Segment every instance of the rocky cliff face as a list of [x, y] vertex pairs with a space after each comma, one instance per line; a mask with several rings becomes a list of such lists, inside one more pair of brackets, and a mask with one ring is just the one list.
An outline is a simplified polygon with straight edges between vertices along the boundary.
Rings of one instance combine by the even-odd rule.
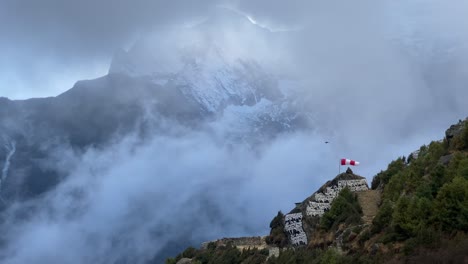
[[463, 132], [464, 128], [466, 122], [468, 122], [468, 118], [463, 121], [461, 119], [457, 124], [451, 125], [449, 129], [446, 130], [445, 134], [448, 144], [450, 144], [451, 140], [455, 137], [459, 135]]

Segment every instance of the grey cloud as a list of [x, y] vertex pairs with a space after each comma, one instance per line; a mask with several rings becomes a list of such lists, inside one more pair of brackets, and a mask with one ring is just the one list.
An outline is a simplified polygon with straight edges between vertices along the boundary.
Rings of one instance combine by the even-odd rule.
[[107, 0], [93, 1], [89, 0], [81, 1], [60, 1], [56, 0], [34, 1], [22, 1], [6, 0], [0, 2], [0, 72], [0, 95], [24, 99], [33, 96], [47, 96], [56, 95], [71, 87], [75, 81], [82, 79], [95, 78], [105, 74], [111, 58], [115, 51], [130, 44], [137, 38], [156, 28], [188, 21], [207, 14], [221, 1], [212, 0], [194, 1], [178, 0], [174, 1], [126, 0], [113, 1]]
[[208, 0], [204, 1], [151, 1], [147, 0], [129, 1], [124, 0], [116, 1], [103, 0], [99, 1], [67, 1], [48, 0], [44, 1], [4, 1], [2, 5], [1, 31], [4, 38], [13, 37], [16, 45], [22, 45], [26, 47], [41, 48], [52, 53], [72, 53], [76, 55], [106, 52], [113, 52], [113, 49], [120, 47], [132, 34], [170, 23], [178, 22], [205, 14], [217, 2]]
[[[284, 60], [279, 72], [291, 74], [302, 80], [304, 104], [314, 115], [314, 124], [322, 133], [333, 137], [338, 155], [366, 161], [383, 169], [386, 162], [381, 162], [382, 158], [387, 161], [398, 155], [403, 155], [430, 141], [443, 138], [443, 132], [454, 120], [465, 117], [468, 109], [462, 98], [468, 98], [467, 77], [462, 72], [467, 72], [466, 56], [468, 37], [463, 27], [468, 19], [458, 11], [467, 9], [464, 1], [452, 1], [450, 5], [437, 1], [404, 1], [393, 2], [357, 1], [346, 3], [335, 1], [296, 1], [289, 7], [286, 2], [274, 1], [269, 5], [246, 1], [239, 4], [248, 12], [259, 12], [261, 20], [293, 24], [300, 20], [302, 31], [288, 33], [286, 48], [279, 52]], [[392, 154], [383, 153], [377, 158], [375, 153], [389, 150]]]
[[[197, 246], [203, 241], [228, 236], [264, 235], [268, 233], [268, 223], [279, 209], [286, 213], [293, 208], [293, 203], [302, 201], [338, 172], [337, 162], [341, 155], [349, 154], [363, 162], [363, 168], [352, 168], [359, 174], [368, 176], [386, 163], [370, 164], [371, 159], [364, 151], [375, 150], [374, 146], [368, 146], [364, 149], [345, 153], [336, 142], [324, 145], [322, 135], [309, 132], [284, 135], [256, 149], [240, 143], [233, 146], [215, 142], [212, 134], [188, 131], [181, 136], [157, 136], [143, 141], [139, 138], [131, 135], [105, 148], [98, 149], [90, 148], [84, 153], [76, 152], [65, 146], [55, 146], [50, 150], [52, 158], [47, 164], [67, 173], [67, 178], [55, 188], [42, 197], [27, 201], [17, 202], [1, 214], [1, 238], [8, 242], [0, 254], [0, 261], [11, 264], [33, 262], [62, 263], [144, 263], [154, 257], [172, 256], [182, 249], [172, 243]], [[387, 152], [372, 152], [375, 159], [393, 158], [392, 154], [401, 152], [405, 147], [401, 146], [385, 147]]]
[[[14, 204], [11, 209], [3, 213], [2, 236], [10, 242], [0, 255], [3, 263], [47, 262], [52, 263], [143, 263], [158, 254], [167, 255], [176, 252], [166, 251], [166, 246], [172, 242], [195, 243], [221, 236], [262, 235], [268, 232], [268, 222], [278, 209], [289, 210], [292, 206], [292, 202], [306, 197], [326, 179], [323, 175], [311, 174], [308, 167], [327, 174], [327, 166], [319, 162], [318, 156], [330, 156], [331, 152], [319, 141], [300, 134], [284, 137], [256, 153], [241, 145], [234, 148], [213, 144], [212, 139], [203, 134], [191, 133], [179, 138], [158, 136], [142, 145], [133, 137], [129, 137], [105, 150], [92, 149], [74, 158], [75, 165], [69, 165], [70, 155], [66, 155], [66, 167], [70, 170], [68, 178], [43, 198], [32, 201]], [[22, 209], [35, 212], [30, 217], [18, 218]], [[56, 149], [61, 152], [69, 153], [68, 149]], [[284, 177], [285, 172], [292, 177]]]
[[[286, 1], [205, 0], [201, 1], [152, 1], [146, 0], [130, 1], [126, 0], [112, 1], [108, 0], [94, 1], [60, 1], [56, 0], [36, 1], [16, 1], [8, 0], [0, 3], [0, 46], [2, 58], [7, 58], [0, 62], [2, 90], [5, 95], [13, 94], [22, 97], [40, 94], [53, 95], [70, 87], [77, 79], [97, 77], [104, 74], [114, 52], [121, 47], [130, 45], [136, 38], [143, 37], [152, 32], [156, 32], [168, 25], [177, 25], [195, 20], [210, 13], [219, 6], [228, 6], [249, 14], [261, 23], [277, 28], [306, 28], [291, 40], [291, 45], [282, 47], [285, 54], [281, 59], [299, 67], [294, 71], [308, 69], [304, 61], [324, 62], [324, 67], [313, 68], [316, 76], [325, 71], [338, 73], [328, 61], [340, 59], [346, 63], [349, 56], [351, 61], [360, 56], [377, 60], [381, 53], [389, 51], [381, 46], [388, 43], [375, 43], [381, 35], [388, 33], [389, 24], [403, 21], [401, 27], [397, 29], [400, 33], [413, 26], [425, 31], [424, 37], [435, 36], [423, 41], [433, 42], [448, 35], [459, 35], [459, 42], [466, 42], [466, 34], [463, 26], [466, 19], [461, 10], [466, 10], [466, 4], [459, 0], [452, 1], [450, 5], [440, 4], [437, 0], [425, 1], [388, 1], [378, 2], [365, 0], [349, 3], [338, 1], [306, 1], [302, 0]], [[252, 36], [240, 37], [240, 42], [251, 42]], [[299, 56], [291, 56], [288, 52], [293, 50], [299, 52]], [[25, 93], [18, 90], [35, 90], [34, 93]], [[464, 65], [463, 60], [459, 59], [456, 63]], [[463, 69], [467, 66], [455, 66]], [[88, 70], [89, 65], [95, 65]], [[456, 57], [465, 53], [460, 52]]]
[[[437, 17], [443, 17], [445, 21], [432, 21], [433, 13], [423, 13], [421, 17], [407, 16], [408, 9], [421, 7], [402, 3], [402, 8], [385, 9], [386, 5], [364, 1], [359, 1], [347, 4], [344, 9], [337, 8], [335, 3], [322, 3], [321, 7], [325, 12], [321, 15], [309, 17], [307, 26], [304, 30], [291, 38], [292, 47], [290, 68], [299, 76], [307, 80], [306, 89], [309, 95], [307, 101], [313, 110], [320, 111], [321, 118], [345, 138], [343, 143], [351, 149], [357, 149], [368, 144], [379, 144], [383, 142], [395, 143], [416, 134], [422, 134], [429, 129], [442, 131], [450, 124], [449, 119], [464, 117], [468, 109], [458, 98], [467, 98], [468, 90], [461, 89], [468, 79], [452, 72], [464, 71], [468, 65], [458, 59], [465, 56], [467, 37], [461, 38], [460, 21], [465, 19], [458, 15], [458, 19], [449, 18], [453, 7], [441, 11], [433, 9]], [[438, 30], [436, 24], [451, 25], [453, 32]], [[428, 1], [419, 4], [432, 7], [436, 6], [437, 1]], [[394, 29], [391, 24], [399, 19], [404, 24]], [[429, 30], [425, 28], [428, 19], [433, 26]], [[390, 14], [394, 16], [393, 20], [389, 20]], [[454, 11], [452, 15], [459, 13]]]

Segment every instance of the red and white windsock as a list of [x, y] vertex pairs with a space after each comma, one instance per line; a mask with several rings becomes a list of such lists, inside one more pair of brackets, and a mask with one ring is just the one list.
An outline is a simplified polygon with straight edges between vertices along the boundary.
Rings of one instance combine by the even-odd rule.
[[359, 162], [354, 160], [346, 159], [341, 159], [341, 165], [348, 165], [355, 166], [359, 165]]

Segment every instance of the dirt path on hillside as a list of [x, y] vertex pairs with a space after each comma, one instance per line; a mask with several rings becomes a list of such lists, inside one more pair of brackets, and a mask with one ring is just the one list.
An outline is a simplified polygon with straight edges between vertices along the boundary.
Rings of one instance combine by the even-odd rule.
[[379, 204], [381, 199], [381, 195], [380, 191], [374, 190], [370, 190], [366, 191], [360, 192], [357, 193], [358, 197], [358, 201], [361, 207], [363, 212], [363, 216], [362, 218], [365, 224], [371, 224], [373, 220], [377, 213]]

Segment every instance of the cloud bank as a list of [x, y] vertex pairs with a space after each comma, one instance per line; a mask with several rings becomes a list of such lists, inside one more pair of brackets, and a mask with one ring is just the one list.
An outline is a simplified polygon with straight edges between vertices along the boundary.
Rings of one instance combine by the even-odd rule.
[[[314, 63], [341, 58], [344, 63], [359, 68], [366, 60], [355, 66], [353, 58], [363, 55], [368, 58], [373, 58], [381, 65], [378, 54], [386, 54], [380, 45], [388, 45], [387, 41], [379, 40], [382, 36], [399, 38], [412, 37], [416, 47], [406, 47], [414, 52], [421, 52], [448, 42], [453, 44], [448, 46], [449, 53], [441, 56], [450, 58], [450, 71], [445, 71], [444, 76], [459, 80], [468, 70], [465, 61], [468, 37], [465, 29], [466, 17], [463, 11], [468, 9], [464, 0], [453, 0], [448, 3], [438, 0], [386, 1], [376, 2], [364, 0], [351, 3], [295, 0], [286, 2], [282, 1], [208, 0], [194, 2], [181, 0], [173, 1], [126, 0], [116, 1], [103, 0], [97, 1], [19, 1], [8, 0], [0, 2], [0, 54], [3, 59], [0, 63], [0, 75], [1, 95], [16, 98], [26, 98], [34, 96], [51, 96], [67, 90], [76, 80], [95, 78], [106, 73], [113, 54], [120, 48], [128, 48], [135, 40], [171, 26], [189, 25], [210, 16], [221, 6], [237, 10], [248, 15], [260, 24], [273, 28], [297, 28], [304, 29], [293, 38], [284, 35], [291, 44], [282, 48], [286, 52], [282, 58], [284, 66], [297, 65], [307, 76], [331, 70], [336, 76], [342, 73], [332, 65], [310, 68], [302, 62], [314, 56]], [[458, 85], [457, 94], [462, 93], [460, 81], [453, 80], [450, 85]], [[407, 49], [393, 60], [407, 59]], [[429, 53], [421, 57], [431, 63], [434, 59]], [[253, 38], [239, 35], [242, 42], [251, 42]], [[422, 66], [410, 64], [413, 71], [420, 71]], [[297, 56], [291, 56], [290, 51], [294, 51]], [[339, 90], [348, 90], [345, 86]]]
[[[16, 204], [2, 214], [2, 238], [8, 242], [0, 257], [3, 263], [45, 262], [54, 263], [143, 263], [158, 255], [174, 254], [178, 248], [166, 249], [172, 243], [195, 243], [224, 236], [261, 235], [268, 233], [267, 223], [277, 210], [290, 210], [292, 202], [306, 197], [332, 172], [318, 159], [332, 155], [330, 151], [322, 147], [323, 143], [300, 134], [291, 135], [278, 140], [256, 153], [244, 145], [233, 147], [214, 144], [212, 139], [202, 133], [190, 133], [181, 137], [158, 136], [144, 143], [132, 136], [103, 150], [90, 149], [83, 155], [74, 154], [66, 149], [55, 149], [67, 161], [56, 164], [68, 164], [65, 169], [70, 171], [65, 181], [41, 198]], [[321, 173], [310, 173], [315, 170]]]

